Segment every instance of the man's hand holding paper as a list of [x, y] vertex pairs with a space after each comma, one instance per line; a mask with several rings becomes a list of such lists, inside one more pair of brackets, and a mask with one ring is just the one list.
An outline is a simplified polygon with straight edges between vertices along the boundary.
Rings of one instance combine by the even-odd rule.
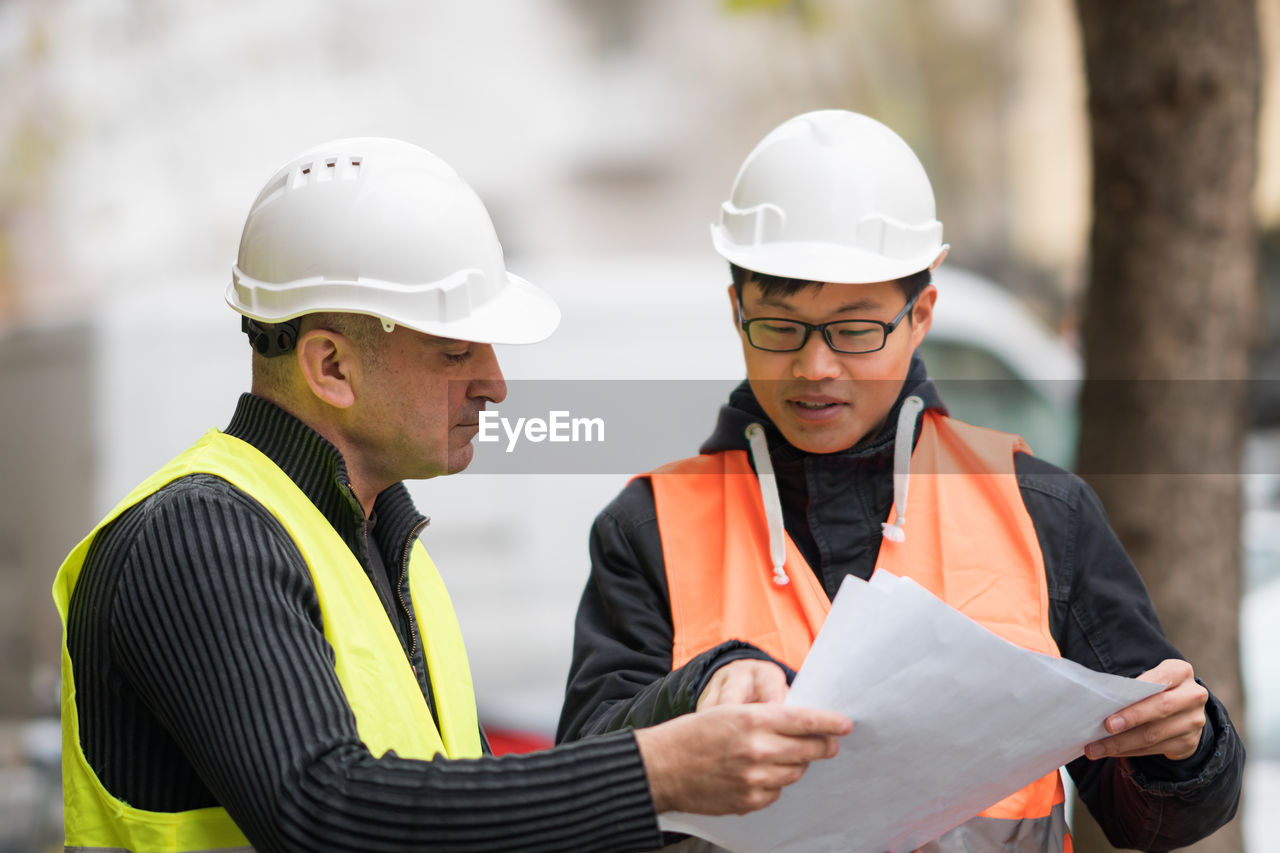
[[[838, 736], [849, 733], [850, 721], [838, 713], [772, 703], [713, 707], [696, 714], [702, 725], [694, 726], [692, 716], [680, 717], [663, 726], [637, 730], [636, 738], [650, 772], [652, 792], [656, 810], [662, 812], [678, 802], [703, 814], [740, 814], [775, 802], [783, 788], [799, 780], [810, 762], [833, 757], [839, 750]], [[663, 756], [681, 755], [684, 760], [678, 773], [668, 773], [661, 763]], [[709, 728], [704, 722], [714, 720], [718, 725]]]
[[1171, 659], [1138, 676], [1137, 680], [1163, 685], [1165, 689], [1107, 718], [1104, 729], [1112, 736], [1086, 746], [1085, 753], [1091, 759], [1110, 757], [1131, 757], [1160, 754], [1172, 760], [1183, 760], [1194, 754], [1200, 742], [1205, 720], [1204, 710], [1209, 692], [1195, 680], [1192, 666], [1186, 661]]
[[675, 813], [662, 816], [664, 829], [693, 833], [735, 851], [841, 850], [898, 853], [913, 850], [1082, 753], [1085, 745], [1106, 739], [1108, 747], [1135, 748], [1108, 736], [1102, 722], [1121, 711], [1133, 718], [1131, 730], [1111, 737], [1165, 738], [1150, 743], [1180, 754], [1190, 730], [1188, 690], [1172, 665], [1154, 669], [1155, 680], [1177, 682], [1150, 704], [1161, 684], [1092, 672], [1070, 661], [1033, 653], [1007, 642], [938, 600], [913, 582], [878, 571], [870, 583], [847, 577], [826, 621], [786, 699], [786, 704], [837, 711], [855, 721], [836, 758], [815, 764], [770, 807], [742, 817], [704, 817]]

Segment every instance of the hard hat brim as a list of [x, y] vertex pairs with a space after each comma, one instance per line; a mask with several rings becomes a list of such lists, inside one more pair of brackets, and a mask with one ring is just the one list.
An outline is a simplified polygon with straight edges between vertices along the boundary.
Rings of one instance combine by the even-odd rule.
[[[479, 343], [512, 344], [536, 343], [550, 336], [560, 322], [560, 310], [549, 294], [522, 278], [507, 272], [503, 286], [482, 304], [469, 309], [466, 315], [446, 320], [406, 313], [403, 299], [387, 300], [385, 305], [378, 305], [376, 285], [368, 280], [356, 281], [325, 280], [322, 287], [312, 287], [302, 291], [288, 289], [293, 283], [283, 286], [251, 279], [236, 268], [226, 291], [226, 303], [237, 312], [263, 322], [274, 323], [311, 313], [338, 312], [367, 314], [434, 336]], [[289, 306], [283, 310], [272, 310], [272, 305], [283, 302]], [[287, 300], [278, 299], [281, 292], [289, 294]], [[309, 297], [300, 301], [299, 294]]]
[[448, 322], [399, 320], [401, 324], [427, 334], [478, 343], [501, 344], [528, 344], [540, 342], [550, 336], [559, 325], [561, 313], [557, 304], [545, 291], [520, 277], [508, 272], [505, 285], [498, 294], [464, 318]]
[[833, 283], [864, 284], [900, 279], [928, 268], [934, 263], [943, 247], [938, 245], [908, 257], [894, 258], [855, 247], [815, 242], [775, 242], [754, 246], [743, 246], [732, 241], [721, 226], [711, 223], [711, 234], [713, 245], [718, 254], [739, 267], [766, 275], [811, 281]]

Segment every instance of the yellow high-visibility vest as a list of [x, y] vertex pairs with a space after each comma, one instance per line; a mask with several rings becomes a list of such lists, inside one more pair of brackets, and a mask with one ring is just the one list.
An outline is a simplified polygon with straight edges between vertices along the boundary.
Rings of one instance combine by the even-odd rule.
[[482, 753], [472, 680], [463, 641], [447, 591], [423, 545], [413, 542], [408, 573], [411, 603], [420, 631], [441, 727], [437, 728], [416, 677], [376, 592], [354, 554], [311, 501], [281, 469], [253, 446], [213, 429], [123, 499], [66, 558], [55, 579], [53, 594], [63, 626], [61, 665], [62, 765], [67, 848], [76, 850], [177, 851], [249, 849], [249, 843], [224, 809], [215, 807], [169, 813], [145, 811], [126, 805], [107, 791], [88, 762], [81, 747], [74, 678], [65, 632], [70, 600], [93, 540], [111, 521], [170, 482], [190, 474], [205, 473], [222, 478], [258, 501], [282, 523], [307, 563], [317, 591], [325, 637], [335, 652], [334, 668], [355, 717], [359, 735], [374, 757], [393, 749], [401, 757], [429, 760], [439, 753], [451, 758], [478, 757]]

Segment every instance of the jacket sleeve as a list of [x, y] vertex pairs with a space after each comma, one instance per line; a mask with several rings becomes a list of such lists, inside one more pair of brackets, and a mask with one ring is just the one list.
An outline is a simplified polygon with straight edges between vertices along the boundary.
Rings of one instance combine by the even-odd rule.
[[[283, 528], [257, 504], [221, 481], [168, 491], [145, 507], [146, 517], [125, 561], [109, 614], [118, 690], [128, 690], [169, 734], [183, 757], [258, 850], [565, 850], [649, 849], [661, 840], [644, 769], [633, 734], [621, 733], [527, 755], [427, 761], [371, 755], [361, 740], [333, 666], [309, 572]], [[166, 768], [138, 761], [128, 772], [161, 785]]]
[[[1135, 677], [1166, 659], [1183, 657], [1165, 636], [1141, 578], [1109, 524], [1100, 501], [1082, 479], [1021, 453], [1016, 459], [1020, 487], [1044, 554], [1049, 589], [1051, 631], [1063, 656], [1096, 671]], [[1214, 832], [1234, 816], [1240, 799], [1245, 749], [1225, 707], [1211, 692], [1206, 705], [1206, 723], [1197, 752], [1183, 761], [1171, 761], [1160, 756], [1092, 761], [1081, 756], [1067, 766], [1081, 798], [1112, 844], [1121, 848], [1158, 851], [1187, 846]]]
[[[573, 654], [557, 736], [559, 743], [627, 727], [649, 726], [694, 710], [698, 696], [715, 670], [734, 660], [745, 658], [773, 660], [768, 654], [742, 641], [729, 641], [704, 652], [672, 672], [673, 631], [663, 557], [651, 486], [646, 479], [633, 480], [596, 519], [589, 538], [591, 568], [576, 617]], [[789, 679], [795, 674], [779, 662]]]

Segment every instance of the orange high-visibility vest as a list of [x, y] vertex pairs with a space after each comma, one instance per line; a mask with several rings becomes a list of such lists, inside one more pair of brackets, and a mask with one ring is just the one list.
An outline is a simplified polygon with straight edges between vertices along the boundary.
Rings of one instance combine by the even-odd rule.
[[[1049, 629], [1047, 582], [1039, 544], [1016, 481], [1012, 455], [1029, 449], [1019, 437], [971, 426], [928, 410], [912, 458], [905, 542], [882, 541], [876, 567], [914, 580], [942, 600], [1009, 641], [1034, 651], [1061, 656]], [[774, 584], [764, 505], [746, 451], [734, 450], [678, 461], [650, 472], [664, 557], [674, 633], [672, 669], [731, 638], [749, 642], [795, 669], [799, 669], [830, 608], [830, 599], [790, 537], [786, 536], [786, 570], [791, 583]], [[1070, 851], [1072, 843], [1066, 829], [1063, 785], [1055, 770], [921, 849], [940, 851], [995, 848], [1014, 839], [1031, 842], [1026, 849]]]

